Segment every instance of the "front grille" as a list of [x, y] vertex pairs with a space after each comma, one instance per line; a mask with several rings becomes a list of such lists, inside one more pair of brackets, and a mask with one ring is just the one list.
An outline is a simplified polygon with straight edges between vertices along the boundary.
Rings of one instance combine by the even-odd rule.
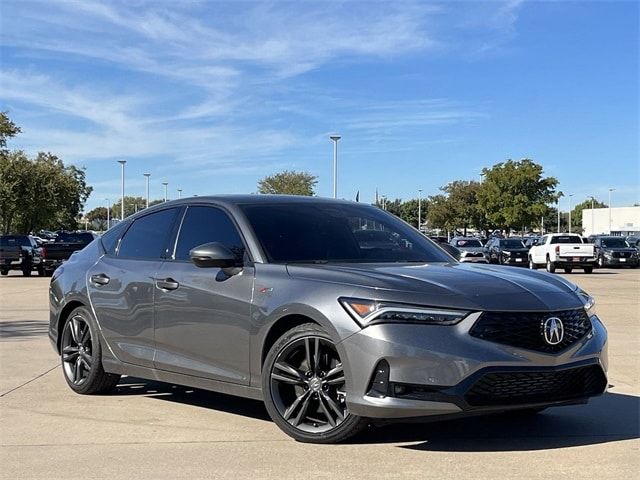
[[483, 253], [479, 252], [467, 252], [466, 257], [468, 257], [479, 258], [484, 256]]
[[615, 258], [628, 258], [632, 255], [628, 252], [612, 252], [612, 257]]
[[465, 399], [470, 406], [514, 405], [532, 403], [554, 402], [597, 395], [605, 390], [607, 383], [606, 377], [600, 367], [596, 365], [575, 368], [557, 371], [513, 372], [488, 373], [481, 377], [466, 393]]
[[[591, 323], [584, 309], [571, 310], [556, 312], [484, 312], [469, 332], [472, 336], [493, 342], [546, 353], [557, 353], [574, 344], [590, 332], [592, 327]], [[562, 321], [564, 332], [564, 339], [556, 345], [550, 345], [545, 341], [544, 330], [544, 322], [551, 317], [557, 317]]]

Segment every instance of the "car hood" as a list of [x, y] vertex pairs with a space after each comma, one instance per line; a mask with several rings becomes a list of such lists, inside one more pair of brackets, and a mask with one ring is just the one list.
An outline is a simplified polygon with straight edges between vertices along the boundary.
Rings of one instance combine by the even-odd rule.
[[639, 251], [634, 248], [626, 248], [628, 247], [620, 248], [614, 248], [606, 247], [601, 249], [606, 252], [612, 252], [631, 253], [635, 253]]
[[503, 252], [516, 253], [528, 253], [529, 250], [526, 248], [504, 248], [500, 250]]
[[289, 275], [294, 278], [333, 283], [337, 284], [337, 296], [363, 295], [358, 289], [372, 289], [367, 294], [371, 298], [425, 305], [476, 310], [511, 311], [550, 311], [582, 307], [582, 301], [576, 293], [576, 286], [558, 276], [510, 267], [485, 265], [439, 264], [359, 264], [287, 265]]
[[484, 247], [455, 247], [457, 248], [461, 251], [466, 252], [474, 252], [472, 253], [482, 252], [484, 251]]

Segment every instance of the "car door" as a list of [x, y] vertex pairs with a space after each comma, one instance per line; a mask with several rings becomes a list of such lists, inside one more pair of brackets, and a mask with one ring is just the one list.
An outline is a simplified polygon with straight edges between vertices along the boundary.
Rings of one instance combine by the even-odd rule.
[[[158, 369], [241, 384], [249, 384], [249, 367], [250, 309], [255, 271], [250, 261], [239, 231], [229, 214], [220, 208], [203, 205], [193, 205], [188, 207], [182, 220], [172, 258], [164, 262], [157, 276], [155, 307], [155, 339], [156, 353], [154, 365]], [[189, 251], [195, 247], [209, 242], [220, 242], [244, 260], [241, 271], [233, 271], [212, 267], [198, 267], [189, 260]]]
[[129, 226], [117, 227], [106, 234], [103, 243], [107, 252], [88, 272], [88, 286], [89, 296], [102, 332], [112, 351], [121, 362], [153, 367], [154, 346], [153, 333], [153, 305], [155, 290], [155, 276], [167, 252], [169, 239], [180, 209], [175, 207], [154, 212], [136, 219]]
[[546, 262], [545, 246], [548, 238], [548, 236], [543, 236], [534, 247], [531, 248], [530, 253], [533, 261], [537, 264], [541, 264]]

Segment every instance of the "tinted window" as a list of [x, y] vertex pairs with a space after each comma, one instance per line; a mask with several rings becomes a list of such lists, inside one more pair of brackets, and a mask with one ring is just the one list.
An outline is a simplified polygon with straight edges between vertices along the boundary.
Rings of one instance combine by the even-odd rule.
[[430, 262], [450, 262], [451, 258], [420, 233], [392, 215], [373, 207], [360, 205], [301, 202], [284, 204], [251, 204], [241, 206], [253, 228], [270, 261], [275, 262]]
[[482, 247], [483, 246], [481, 242], [479, 240], [475, 239], [461, 239], [456, 241], [456, 246], [459, 248], [464, 247], [469, 248], [473, 247], [474, 248]]
[[92, 242], [94, 238], [93, 234], [89, 232], [79, 232], [77, 233], [62, 233], [56, 237], [55, 242], [66, 243], [85, 243], [87, 244]]
[[179, 237], [176, 247], [175, 258], [178, 260], [189, 260], [189, 251], [194, 248], [205, 243], [218, 242], [224, 245], [238, 256], [238, 258], [242, 258], [244, 251], [244, 246], [240, 236], [233, 222], [225, 212], [217, 208], [198, 206], [188, 208], [181, 226]]
[[572, 244], [570, 243], [581, 244], [582, 242], [581, 237], [574, 235], [568, 235], [564, 236], [556, 236], [551, 238], [551, 244]]
[[24, 246], [28, 247], [32, 245], [29, 237], [25, 235], [19, 235], [17, 236], [4, 236], [0, 237], [0, 246], [8, 247], [9, 246]]
[[129, 222], [124, 223], [119, 223], [114, 226], [102, 235], [101, 240], [104, 250], [110, 255], [115, 255], [118, 242], [129, 224]]
[[601, 240], [601, 243], [604, 248], [628, 248], [631, 246], [622, 238], [607, 238]]
[[509, 240], [502, 240], [500, 245], [504, 248], [514, 248], [518, 249], [519, 248], [523, 248], [524, 246], [521, 240], [518, 240], [513, 239]]
[[142, 217], [135, 220], [122, 239], [118, 251], [118, 256], [133, 258], [148, 259], [159, 259], [165, 255], [168, 241], [177, 211], [178, 210], [174, 208], [153, 213]]

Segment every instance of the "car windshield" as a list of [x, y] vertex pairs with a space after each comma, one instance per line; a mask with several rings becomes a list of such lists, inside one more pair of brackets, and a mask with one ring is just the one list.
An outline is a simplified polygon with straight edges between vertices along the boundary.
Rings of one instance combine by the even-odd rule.
[[483, 246], [479, 239], [461, 239], [456, 241], [456, 246], [459, 248], [465, 247], [466, 248], [481, 247]]
[[556, 236], [551, 238], [551, 244], [581, 244], [582, 242], [581, 237], [574, 235], [566, 235], [561, 236]]
[[31, 246], [30, 242], [29, 237], [25, 236], [2, 236], [0, 239], [0, 246], [6, 247], [15, 246]]
[[373, 262], [449, 262], [454, 261], [424, 236], [391, 214], [370, 206], [342, 204], [300, 202], [283, 204], [246, 204], [240, 206], [250, 223], [270, 262], [279, 263], [314, 263], [337, 262], [368, 263]]
[[514, 239], [511, 239], [507, 240], [501, 241], [501, 246], [508, 249], [519, 249], [524, 247], [524, 245], [521, 240]]
[[627, 241], [622, 238], [609, 238], [605, 239], [601, 240], [602, 247], [607, 248], [630, 248], [630, 246], [627, 242]]
[[94, 238], [92, 234], [87, 232], [80, 232], [78, 233], [61, 233], [56, 237], [55, 242], [58, 243], [90, 243]]

